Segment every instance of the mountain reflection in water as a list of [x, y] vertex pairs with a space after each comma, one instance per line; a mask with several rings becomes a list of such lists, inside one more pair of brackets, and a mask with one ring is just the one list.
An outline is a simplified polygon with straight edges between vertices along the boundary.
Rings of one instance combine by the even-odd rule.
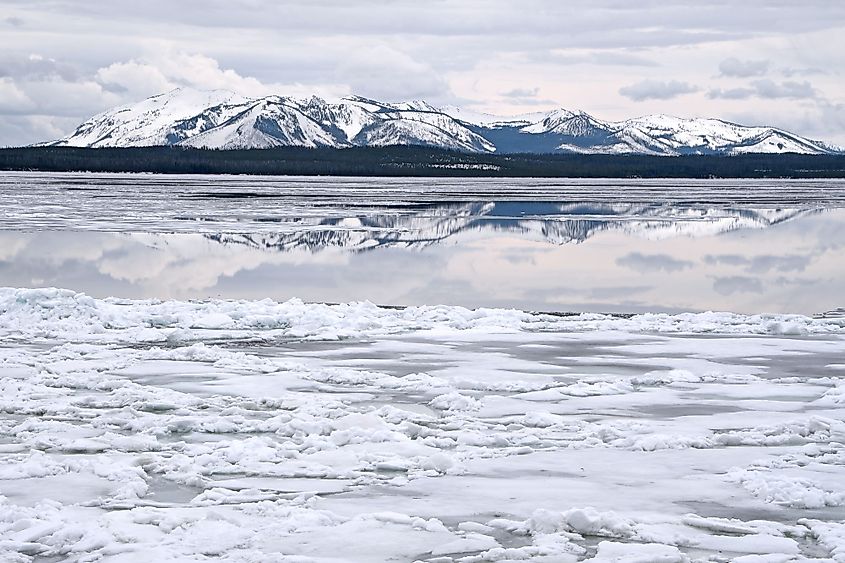
[[374, 213], [331, 206], [324, 215], [314, 208], [304, 217], [281, 206], [273, 209], [273, 230], [265, 224], [259, 233], [188, 231], [184, 226], [177, 232], [106, 232], [90, 230], [0, 231], [0, 285], [19, 287], [61, 286], [99, 296], [178, 298], [300, 298], [308, 301], [341, 302], [366, 300], [385, 305], [451, 304], [470, 307], [493, 306], [552, 311], [631, 312], [705, 310], [817, 313], [842, 307], [845, 284], [845, 209], [810, 205], [788, 207], [667, 203], [579, 203], [487, 201], [400, 205]]
[[703, 237], [743, 229], [764, 229], [808, 214], [821, 212], [824, 208], [772, 208], [760, 209], [668, 204], [605, 203], [503, 202], [450, 203], [423, 207], [411, 213], [402, 213], [341, 217], [277, 219], [287, 230], [277, 233], [243, 234], [206, 234], [207, 239], [224, 244], [240, 244], [252, 247], [283, 252], [302, 250], [317, 252], [331, 247], [357, 252], [389, 247], [421, 249], [433, 245], [448, 243], [458, 235], [465, 233], [507, 235], [557, 245], [583, 242], [603, 231], [618, 231], [628, 235], [652, 240], [676, 237]]

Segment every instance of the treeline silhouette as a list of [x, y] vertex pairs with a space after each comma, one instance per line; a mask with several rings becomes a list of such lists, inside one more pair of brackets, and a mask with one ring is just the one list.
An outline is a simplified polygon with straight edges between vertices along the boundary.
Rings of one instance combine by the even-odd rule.
[[845, 155], [756, 154], [732, 156], [685, 156], [665, 157], [633, 155], [519, 154], [473, 154], [426, 147], [392, 146], [388, 147], [360, 147], [340, 149], [291, 147], [243, 150], [214, 150], [174, 147], [115, 148], [31, 147], [0, 149], [0, 170], [123, 172], [290, 175], [527, 177], [702, 178], [752, 178], [775, 177], [810, 178], [845, 178]]

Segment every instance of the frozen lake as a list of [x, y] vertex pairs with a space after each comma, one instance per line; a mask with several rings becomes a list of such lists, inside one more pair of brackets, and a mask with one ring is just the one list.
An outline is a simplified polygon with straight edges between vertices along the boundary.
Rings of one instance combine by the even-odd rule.
[[[845, 184], [838, 182], [590, 182], [233, 178], [23, 174], [3, 174], [0, 243], [0, 561], [222, 561], [475, 563], [485, 561], [595, 562], [841, 562], [845, 553], [845, 317], [833, 310], [845, 304]], [[528, 313], [500, 306], [573, 314]], [[385, 308], [363, 302], [419, 306]]]
[[99, 297], [203, 299], [209, 297], [284, 300], [294, 297], [317, 302], [369, 301], [386, 305], [450, 304], [468, 306], [514, 307], [527, 310], [617, 312], [726, 310], [730, 311], [817, 314], [842, 306], [845, 293], [845, 183], [838, 181], [630, 181], [288, 178], [75, 174], [6, 174], [0, 176], [0, 195], [3, 199], [0, 239], [0, 285], [19, 287], [64, 286]]

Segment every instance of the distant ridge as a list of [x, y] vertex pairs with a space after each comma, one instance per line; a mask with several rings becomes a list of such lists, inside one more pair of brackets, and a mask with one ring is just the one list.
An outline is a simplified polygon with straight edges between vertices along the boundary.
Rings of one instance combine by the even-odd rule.
[[600, 120], [586, 113], [564, 109], [512, 117], [502, 117], [472, 113], [454, 107], [438, 108], [423, 101], [385, 103], [353, 95], [332, 103], [317, 97], [299, 98], [280, 96], [253, 98], [222, 90], [207, 91], [179, 88], [134, 104], [121, 106], [92, 117], [66, 137], [39, 145], [103, 148], [116, 147], [177, 146], [218, 149], [248, 149], [292, 146], [340, 148], [358, 146], [416, 145], [475, 153], [553, 153], [661, 155], [720, 154], [733, 155], [753, 153], [845, 154], [843, 148], [771, 127], [747, 127], [716, 119], [686, 119], [664, 115], [652, 115], [616, 122]]

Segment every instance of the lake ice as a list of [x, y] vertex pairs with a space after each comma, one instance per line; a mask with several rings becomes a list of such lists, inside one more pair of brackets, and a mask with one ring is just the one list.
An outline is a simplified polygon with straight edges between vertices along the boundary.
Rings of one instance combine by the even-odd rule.
[[[3, 176], [5, 228], [0, 237], [0, 329], [0, 558], [12, 561], [575, 561], [845, 561], [845, 316], [841, 315], [845, 254], [841, 183], [720, 184], [496, 182], [399, 181], [236, 178], [20, 174]], [[138, 186], [153, 189], [145, 211], [134, 202]], [[187, 208], [221, 222], [182, 219]], [[98, 215], [95, 197], [111, 203]], [[526, 196], [539, 189], [543, 206]], [[342, 205], [352, 193], [357, 208]], [[168, 199], [167, 193], [201, 195]]]

